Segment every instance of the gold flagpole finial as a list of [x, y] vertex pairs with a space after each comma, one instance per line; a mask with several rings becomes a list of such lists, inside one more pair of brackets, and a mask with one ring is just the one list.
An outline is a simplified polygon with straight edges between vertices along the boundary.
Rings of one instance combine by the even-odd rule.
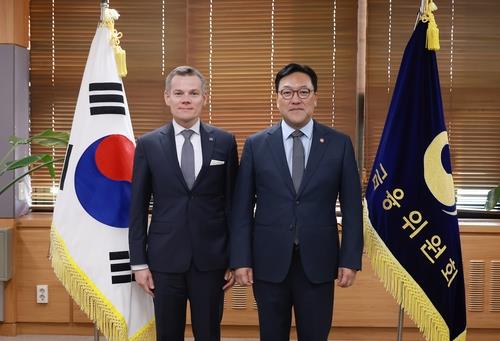
[[440, 49], [439, 34], [439, 30], [436, 22], [434, 16], [433, 12], [437, 10], [437, 7], [433, 0], [424, 0], [425, 2], [423, 10], [421, 17], [422, 22], [428, 22], [428, 26], [426, 34], [426, 48], [429, 50], [436, 51]]

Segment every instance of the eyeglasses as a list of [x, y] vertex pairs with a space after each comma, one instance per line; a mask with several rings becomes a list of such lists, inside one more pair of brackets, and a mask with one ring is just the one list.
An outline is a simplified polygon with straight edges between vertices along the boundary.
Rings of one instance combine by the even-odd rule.
[[304, 87], [297, 90], [293, 90], [289, 88], [285, 88], [279, 91], [279, 93], [285, 100], [289, 100], [293, 98], [294, 94], [297, 93], [298, 97], [301, 99], [306, 99], [310, 96], [313, 91], [308, 88]]

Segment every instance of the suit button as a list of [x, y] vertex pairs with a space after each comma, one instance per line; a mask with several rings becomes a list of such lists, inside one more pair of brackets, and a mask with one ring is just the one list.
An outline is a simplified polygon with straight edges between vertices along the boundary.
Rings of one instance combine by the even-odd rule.
[[300, 203], [300, 201], [298, 199], [295, 203], [297, 204], [295, 205], [299, 205]]
[[294, 230], [295, 226], [292, 224], [291, 223], [289, 229], [290, 231]]

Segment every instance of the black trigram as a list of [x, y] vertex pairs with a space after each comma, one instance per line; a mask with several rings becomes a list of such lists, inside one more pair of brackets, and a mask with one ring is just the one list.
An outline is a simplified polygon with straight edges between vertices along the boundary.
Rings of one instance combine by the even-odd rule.
[[64, 188], [65, 180], [68, 166], [71, 156], [71, 154], [73, 146], [72, 144], [68, 144], [68, 145], [65, 158], [62, 172], [61, 177], [59, 190], [60, 188], [61, 192]]
[[110, 264], [112, 276], [111, 278], [112, 284], [128, 283], [135, 280], [133, 275], [131, 271], [130, 260], [128, 251], [118, 251], [116, 252], [110, 252], [109, 255]]
[[123, 88], [121, 83], [107, 82], [102, 83], [89, 83], [89, 92], [90, 114], [93, 115], [114, 114], [121, 115], [125, 115], [125, 110], [123, 92]]

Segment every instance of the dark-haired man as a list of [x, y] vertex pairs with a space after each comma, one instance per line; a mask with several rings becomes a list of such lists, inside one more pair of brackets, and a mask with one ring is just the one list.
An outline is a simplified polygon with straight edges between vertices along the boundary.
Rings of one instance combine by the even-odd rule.
[[[326, 341], [331, 327], [333, 307], [333, 283], [336, 278], [339, 287], [350, 287], [354, 282], [356, 271], [360, 270], [363, 244], [360, 182], [352, 144], [348, 136], [313, 120], [312, 116], [317, 103], [317, 75], [308, 65], [290, 64], [279, 71], [276, 78], [277, 105], [282, 116], [281, 122], [248, 138], [244, 147], [235, 192], [231, 227], [230, 264], [235, 270], [236, 282], [242, 285], [252, 285], [258, 307], [261, 341], [289, 341], [292, 307], [294, 310], [299, 341]], [[339, 197], [342, 213], [342, 244], [339, 240], [335, 206]]]

